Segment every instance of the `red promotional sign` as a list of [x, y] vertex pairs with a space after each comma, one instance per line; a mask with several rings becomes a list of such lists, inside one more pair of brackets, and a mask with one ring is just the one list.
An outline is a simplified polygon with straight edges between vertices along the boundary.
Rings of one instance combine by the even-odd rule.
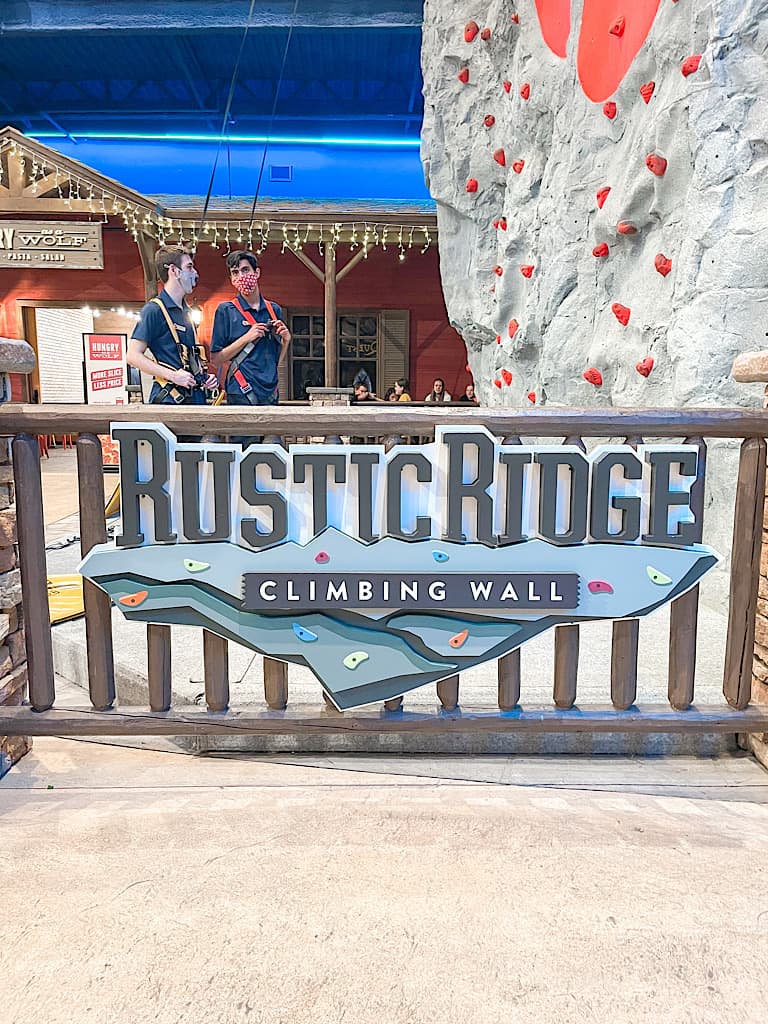
[[127, 340], [124, 334], [84, 334], [87, 399], [89, 404], [109, 404], [116, 405], [125, 404], [126, 400], [127, 369], [125, 356]]

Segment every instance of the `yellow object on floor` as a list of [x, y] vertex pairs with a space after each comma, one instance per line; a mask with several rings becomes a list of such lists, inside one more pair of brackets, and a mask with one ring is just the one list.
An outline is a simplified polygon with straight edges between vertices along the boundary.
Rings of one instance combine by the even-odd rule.
[[47, 576], [49, 611], [51, 625], [80, 617], [84, 614], [83, 583], [83, 577], [78, 574], [67, 575]]

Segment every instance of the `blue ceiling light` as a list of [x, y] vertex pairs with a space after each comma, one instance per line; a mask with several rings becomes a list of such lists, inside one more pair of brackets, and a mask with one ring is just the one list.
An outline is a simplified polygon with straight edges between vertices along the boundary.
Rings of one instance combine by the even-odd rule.
[[420, 147], [419, 138], [396, 138], [299, 136], [231, 135], [220, 137], [211, 133], [154, 133], [128, 132], [74, 131], [70, 133], [58, 132], [27, 132], [30, 137], [42, 140], [64, 139], [75, 140], [177, 142], [192, 142], [258, 144], [302, 145], [386, 148], [406, 149]]

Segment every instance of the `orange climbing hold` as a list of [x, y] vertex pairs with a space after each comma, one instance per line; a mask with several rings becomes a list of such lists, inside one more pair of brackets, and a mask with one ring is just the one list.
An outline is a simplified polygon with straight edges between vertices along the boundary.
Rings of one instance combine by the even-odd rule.
[[132, 594], [119, 598], [119, 603], [125, 606], [132, 607], [136, 607], [143, 603], [149, 595], [148, 590], [142, 590]]
[[449, 639], [449, 645], [454, 649], [462, 647], [469, 635], [469, 630], [465, 629]]
[[611, 308], [617, 320], [625, 327], [629, 322], [631, 314], [631, 309], [619, 303], [613, 303]]
[[693, 55], [684, 60], [681, 67], [682, 76], [687, 77], [697, 72], [699, 68], [702, 57], [702, 55]]
[[597, 205], [599, 209], [602, 209], [605, 202], [611, 190], [611, 187], [604, 187], [597, 191], [596, 196]]

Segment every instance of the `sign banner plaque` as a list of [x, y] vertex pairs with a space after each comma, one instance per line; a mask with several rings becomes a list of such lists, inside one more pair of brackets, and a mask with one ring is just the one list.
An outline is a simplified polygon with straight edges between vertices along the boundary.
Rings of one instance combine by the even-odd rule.
[[26, 268], [81, 269], [103, 270], [102, 223], [98, 222], [0, 220], [0, 268], [22, 267]]
[[278, 445], [181, 444], [163, 424], [122, 424], [111, 426], [120, 454], [122, 526], [113, 543], [93, 547], [80, 566], [82, 574], [106, 591], [128, 620], [198, 625], [274, 658], [309, 666], [339, 710], [384, 701], [508, 653], [554, 625], [644, 616], [682, 595], [719, 561], [716, 552], [700, 543], [701, 526], [692, 512], [691, 489], [705, 483], [697, 447], [682, 445], [600, 445], [588, 454], [573, 446], [505, 445], [481, 427], [436, 427], [434, 443], [423, 445], [293, 445], [288, 452]]
[[124, 405], [127, 399], [127, 370], [126, 355], [127, 337], [122, 334], [87, 334], [83, 335], [84, 344], [87, 399], [88, 404]]

